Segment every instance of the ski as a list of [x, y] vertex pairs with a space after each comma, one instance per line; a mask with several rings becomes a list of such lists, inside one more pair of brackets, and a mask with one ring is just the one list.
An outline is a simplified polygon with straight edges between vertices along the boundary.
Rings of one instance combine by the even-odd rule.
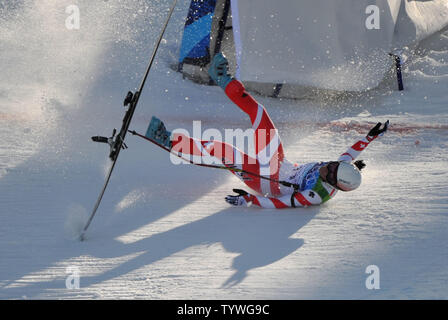
[[174, 0], [168, 14], [158, 39], [156, 43], [151, 56], [144, 76], [138, 90], [134, 93], [129, 91], [124, 100], [124, 106], [129, 108], [125, 113], [119, 133], [115, 137], [116, 131], [114, 128], [112, 136], [108, 138], [100, 136], [91, 137], [94, 142], [107, 143], [110, 147], [109, 157], [112, 162], [111, 167], [110, 167], [103, 186], [92, 211], [80, 235], [80, 240], [84, 242], [86, 233], [97, 211], [109, 182], [120, 152], [122, 149], [126, 149], [127, 147], [124, 141], [130, 124], [146, 81], [150, 71], [157, 52], [177, 2], [177, 0]]

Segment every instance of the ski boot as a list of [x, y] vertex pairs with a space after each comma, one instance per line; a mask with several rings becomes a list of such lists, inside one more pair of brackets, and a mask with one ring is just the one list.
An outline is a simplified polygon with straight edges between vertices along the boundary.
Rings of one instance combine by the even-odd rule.
[[172, 145], [172, 141], [170, 141], [171, 132], [167, 131], [165, 126], [163, 122], [159, 119], [153, 116], [149, 125], [147, 131], [145, 135], [148, 138], [165, 147], [169, 149], [171, 149]]

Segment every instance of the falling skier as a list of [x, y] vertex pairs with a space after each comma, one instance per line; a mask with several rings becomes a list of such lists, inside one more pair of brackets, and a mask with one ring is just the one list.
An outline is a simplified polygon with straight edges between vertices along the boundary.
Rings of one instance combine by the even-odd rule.
[[[210, 76], [225, 92], [227, 96], [249, 116], [254, 130], [255, 150], [256, 158], [252, 157], [231, 145], [220, 141], [203, 141], [191, 138], [181, 134], [174, 134], [170, 139], [171, 133], [166, 130], [163, 122], [154, 117], [149, 125], [146, 137], [176, 154], [204, 157], [214, 157], [221, 160], [222, 164], [227, 167], [250, 188], [260, 195], [255, 195], [239, 189], [232, 189], [236, 194], [225, 197], [226, 202], [236, 206], [253, 205], [265, 208], [275, 208], [304, 207], [321, 204], [334, 197], [338, 190], [345, 191], [355, 190], [361, 183], [361, 175], [360, 170], [366, 166], [362, 160], [355, 161], [359, 154], [374, 140], [387, 131], [389, 122], [378, 123], [371, 129], [367, 135], [358, 141], [339, 157], [338, 161], [306, 163], [301, 165], [293, 164], [284, 157], [283, 148], [277, 131], [265, 108], [254, 99], [245, 89], [241, 82], [231, 77], [228, 71], [228, 60], [220, 53], [213, 58], [208, 72]], [[231, 170], [236, 167], [239, 171]]]

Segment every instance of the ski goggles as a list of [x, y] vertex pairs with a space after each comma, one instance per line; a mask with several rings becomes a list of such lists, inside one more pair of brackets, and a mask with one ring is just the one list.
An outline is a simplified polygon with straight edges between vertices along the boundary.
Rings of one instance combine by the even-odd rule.
[[337, 183], [337, 173], [339, 165], [339, 162], [335, 161], [334, 161], [327, 163], [326, 167], [328, 171], [326, 176], [325, 179], [329, 184], [336, 187]]

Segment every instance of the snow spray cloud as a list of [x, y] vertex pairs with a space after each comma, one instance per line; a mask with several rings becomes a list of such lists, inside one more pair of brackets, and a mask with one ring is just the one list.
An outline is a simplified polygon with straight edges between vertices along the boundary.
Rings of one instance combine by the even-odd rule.
[[245, 130], [241, 129], [224, 129], [224, 136], [219, 129], [211, 128], [202, 131], [201, 121], [193, 121], [193, 136], [186, 129], [178, 128], [173, 131], [170, 138], [172, 143], [172, 152], [170, 155], [170, 159], [173, 164], [187, 164], [192, 162], [199, 164], [235, 166], [242, 169], [243, 165], [259, 165], [261, 175], [269, 175], [278, 171], [279, 165], [278, 161], [272, 161], [278, 159], [278, 148], [280, 144], [279, 136], [276, 129], [267, 130], [250, 128]]
[[[122, 44], [130, 45], [136, 50], [131, 50], [133, 55], [139, 54], [138, 46], [146, 45], [136, 39], [156, 27], [147, 21], [158, 21], [154, 17], [160, 10], [160, 1], [134, 0], [124, 1], [114, 0], [102, 1], [80, 0], [18, 0], [16, 1], [0, 1], [0, 68], [2, 76], [0, 80], [0, 135], [3, 139], [0, 143], [0, 156], [9, 162], [0, 164], [0, 171], [16, 166], [36, 152], [49, 136], [50, 130], [63, 128], [69, 121], [62, 121], [60, 117], [70, 118], [70, 113], [83, 106], [83, 99], [105, 70], [104, 65], [117, 50], [122, 50]], [[11, 149], [12, 144], [17, 148]]]
[[[101, 72], [105, 54], [114, 44], [132, 41], [142, 33], [140, 27], [151, 15], [149, 6], [143, 1], [128, 1], [124, 4], [120, 1], [60, 0], [21, 0], [12, 5], [6, 4], [0, 5], [0, 29], [2, 58], [0, 64], [3, 75], [0, 80], [0, 92], [7, 93], [8, 103], [3, 103], [9, 112], [26, 113], [31, 116], [41, 115], [47, 110], [55, 111], [59, 108], [78, 107], [83, 93], [87, 91], [95, 79]], [[126, 22], [125, 16], [133, 16], [132, 22]]]

